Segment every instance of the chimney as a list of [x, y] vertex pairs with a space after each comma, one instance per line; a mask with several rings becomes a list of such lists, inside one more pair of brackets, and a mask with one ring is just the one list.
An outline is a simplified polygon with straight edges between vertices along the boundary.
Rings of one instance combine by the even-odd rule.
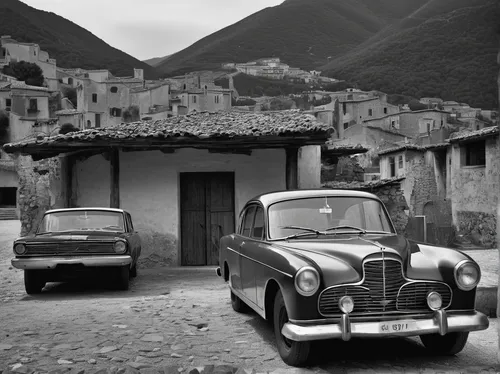
[[142, 69], [138, 69], [134, 68], [134, 78], [143, 80], [144, 78], [144, 70]]

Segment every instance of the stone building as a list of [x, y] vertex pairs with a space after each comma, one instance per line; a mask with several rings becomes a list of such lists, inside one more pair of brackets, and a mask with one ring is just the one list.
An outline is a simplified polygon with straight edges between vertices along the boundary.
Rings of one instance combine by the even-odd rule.
[[5, 145], [5, 151], [16, 154], [18, 164], [28, 163], [33, 159], [44, 172], [41, 178], [25, 173], [20, 176], [27, 192], [21, 202], [23, 233], [30, 232], [43, 212], [48, 208], [84, 206], [119, 207], [130, 211], [142, 240], [142, 266], [167, 265], [213, 265], [218, 260], [213, 245], [223, 235], [234, 232], [239, 212], [247, 200], [258, 194], [274, 190], [320, 187], [320, 145], [325, 143], [331, 133], [329, 127], [311, 116], [295, 111], [258, 113], [240, 112], [200, 113], [154, 121], [127, 123], [120, 126], [83, 130], [76, 133], [27, 140]]

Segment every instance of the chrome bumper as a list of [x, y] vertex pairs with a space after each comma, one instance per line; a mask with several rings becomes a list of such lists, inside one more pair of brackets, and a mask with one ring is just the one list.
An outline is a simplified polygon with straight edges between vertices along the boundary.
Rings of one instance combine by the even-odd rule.
[[376, 337], [399, 336], [412, 336], [437, 333], [444, 335], [450, 332], [459, 332], [485, 330], [489, 325], [489, 321], [486, 315], [479, 312], [470, 313], [450, 312], [448, 316], [445, 310], [441, 310], [434, 312], [433, 318], [420, 319], [416, 319], [401, 317], [388, 321], [366, 322], [351, 322], [348, 315], [343, 315], [339, 323], [335, 323], [322, 325], [312, 325], [306, 326], [294, 324], [289, 322], [284, 325], [282, 329], [282, 334], [287, 338], [294, 341], [304, 341], [321, 340], [341, 338], [345, 341], [349, 340], [353, 337]]
[[126, 266], [132, 263], [132, 257], [128, 255], [105, 255], [103, 256], [75, 256], [47, 257], [25, 258], [15, 258], [11, 260], [12, 266], [18, 269], [54, 269], [58, 265], [79, 265], [79, 264], [90, 267]]

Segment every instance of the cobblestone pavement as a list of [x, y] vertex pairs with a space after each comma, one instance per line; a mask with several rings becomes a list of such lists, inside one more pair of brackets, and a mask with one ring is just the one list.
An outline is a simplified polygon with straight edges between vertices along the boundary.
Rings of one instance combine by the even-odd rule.
[[0, 221], [0, 371], [28, 374], [39, 372], [78, 374], [87, 373], [111, 374], [154, 373], [234, 373], [255, 372], [296, 373], [317, 372], [422, 373], [499, 372], [496, 358], [497, 346], [496, 320], [492, 319], [490, 328], [484, 332], [472, 333], [464, 351], [455, 357], [433, 357], [428, 355], [417, 339], [384, 339], [318, 343], [315, 348], [314, 367], [298, 370], [287, 367], [277, 354], [271, 327], [254, 313], [238, 314], [230, 307], [228, 287], [212, 271], [198, 270], [153, 269], [141, 270], [127, 292], [108, 290], [95, 284], [49, 284], [40, 296], [27, 296], [24, 291], [22, 272], [10, 267], [12, 241], [18, 232], [19, 222]]

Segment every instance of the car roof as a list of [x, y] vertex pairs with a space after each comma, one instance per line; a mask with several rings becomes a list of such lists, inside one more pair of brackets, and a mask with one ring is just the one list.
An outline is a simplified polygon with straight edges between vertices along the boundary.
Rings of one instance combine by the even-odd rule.
[[127, 213], [125, 210], [121, 209], [114, 208], [98, 207], [81, 207], [77, 208], [66, 208], [54, 209], [46, 211], [45, 214], [50, 213], [62, 212], [75, 211], [87, 211], [91, 210], [98, 211], [104, 211], [122, 213]]
[[364, 191], [340, 189], [318, 188], [316, 189], [309, 189], [291, 190], [275, 191], [261, 194], [253, 198], [248, 202], [260, 202], [266, 207], [277, 202], [294, 199], [318, 197], [362, 197], [380, 200], [376, 195]]

